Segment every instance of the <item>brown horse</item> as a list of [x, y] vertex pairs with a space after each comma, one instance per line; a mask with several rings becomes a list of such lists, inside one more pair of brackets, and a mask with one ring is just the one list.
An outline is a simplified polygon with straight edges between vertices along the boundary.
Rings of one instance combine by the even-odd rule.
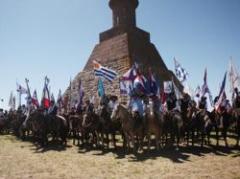
[[148, 150], [150, 150], [151, 135], [154, 134], [155, 136], [156, 146], [157, 150], [159, 150], [161, 146], [161, 141], [162, 129], [163, 117], [159, 112], [155, 111], [154, 112], [153, 103], [150, 99], [149, 104], [149, 106], [146, 111], [146, 114], [145, 119], [146, 117], [145, 126], [145, 131], [148, 141]]
[[[120, 104], [117, 104], [114, 109], [112, 113], [111, 118], [114, 121], [119, 120], [121, 124], [123, 132], [124, 142], [124, 149], [126, 149], [126, 147], [129, 151], [131, 147], [130, 143], [132, 143], [134, 147], [135, 151], [136, 151], [135, 139], [136, 139], [139, 146], [139, 148], [141, 151], [143, 146], [144, 130], [144, 125], [143, 121], [136, 120], [136, 118], [132, 116], [132, 115], [128, 110], [127, 108]], [[126, 138], [126, 143], [125, 141]]]

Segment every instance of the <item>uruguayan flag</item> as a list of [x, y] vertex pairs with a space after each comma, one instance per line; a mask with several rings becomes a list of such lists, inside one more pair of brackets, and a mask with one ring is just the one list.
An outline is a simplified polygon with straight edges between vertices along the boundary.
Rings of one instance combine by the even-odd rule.
[[93, 61], [94, 66], [94, 70], [95, 76], [101, 77], [111, 82], [116, 78], [117, 74], [116, 72], [108, 68], [102, 66], [102, 65], [95, 61]]

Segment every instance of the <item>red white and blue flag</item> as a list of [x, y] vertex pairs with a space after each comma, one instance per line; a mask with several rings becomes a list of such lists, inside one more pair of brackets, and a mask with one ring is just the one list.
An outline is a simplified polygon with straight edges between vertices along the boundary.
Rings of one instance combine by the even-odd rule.
[[215, 109], [218, 110], [219, 110], [220, 107], [223, 102], [226, 98], [225, 88], [226, 84], [227, 71], [224, 76], [224, 79], [223, 79], [219, 94], [219, 98], [215, 105]]
[[136, 65], [132, 65], [134, 66], [130, 69], [124, 74], [123, 75], [121, 79], [120, 80], [120, 92], [122, 95], [126, 95], [126, 94], [130, 95], [133, 89], [133, 83], [135, 79], [137, 76], [137, 69]]
[[159, 89], [155, 78], [150, 68], [149, 71], [149, 75], [147, 81], [148, 85], [147, 86], [148, 89], [147, 90], [148, 95], [152, 96], [153, 95], [158, 95]]
[[50, 80], [46, 77], [45, 76], [45, 81], [43, 91], [42, 102], [42, 106], [45, 108], [49, 108], [50, 106], [50, 96], [48, 87], [49, 81]]
[[111, 82], [116, 78], [117, 74], [115, 71], [110, 69], [106, 67], [104, 67], [96, 61], [94, 59], [93, 63], [94, 67], [94, 72], [95, 76], [101, 77]]
[[37, 95], [37, 91], [35, 89], [32, 96], [32, 103], [35, 107], [39, 107], [39, 104]]

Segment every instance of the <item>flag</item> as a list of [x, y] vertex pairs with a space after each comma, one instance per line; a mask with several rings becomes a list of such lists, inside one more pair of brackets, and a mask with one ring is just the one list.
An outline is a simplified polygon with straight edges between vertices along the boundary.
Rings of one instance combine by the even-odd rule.
[[134, 81], [133, 86], [134, 90], [136, 90], [141, 93], [146, 94], [147, 90], [147, 80], [143, 75], [138, 73], [138, 74]]
[[230, 60], [229, 71], [229, 76], [230, 82], [231, 92], [234, 93], [234, 89], [238, 87], [239, 87], [240, 83], [240, 76], [235, 66], [236, 65], [234, 65], [232, 60]]
[[120, 90], [121, 94], [125, 95], [128, 94], [130, 96], [133, 90], [133, 85], [135, 78], [136, 80], [137, 74], [137, 72], [138, 66], [136, 62], [125, 74], [123, 74], [122, 78], [120, 80]]
[[[27, 88], [27, 95], [26, 99], [27, 103], [27, 107], [30, 107], [31, 103], [32, 103], [32, 99], [29, 85], [29, 81], [26, 77], [25, 80]], [[29, 109], [31, 108], [27, 108]]]
[[84, 90], [83, 89], [82, 82], [80, 79], [79, 84], [79, 97], [78, 108], [81, 108], [83, 104]]
[[164, 81], [164, 92], [165, 94], [169, 94], [173, 92], [173, 85], [172, 81]]
[[102, 65], [95, 61], [93, 61], [94, 68], [94, 72], [95, 76], [101, 77], [111, 82], [116, 78], [117, 74], [115, 71], [108, 68], [102, 66]]
[[173, 80], [172, 79], [172, 83], [175, 95], [176, 95], [177, 100], [180, 100], [178, 99], [182, 98], [182, 94], [178, 88], [175, 84]]
[[224, 76], [224, 79], [223, 79], [219, 94], [219, 98], [215, 105], [215, 109], [218, 110], [223, 101], [226, 99], [226, 95], [225, 90], [226, 83], [227, 71]]
[[58, 98], [57, 99], [57, 103], [59, 108], [62, 108], [63, 104], [62, 94], [61, 89], [59, 89]]
[[196, 90], [195, 91], [195, 96], [199, 98], [201, 94], [201, 90], [200, 86], [197, 86]]
[[122, 80], [125, 81], [132, 81], [133, 82], [137, 76], [137, 67], [135, 66], [138, 66], [134, 64], [132, 68], [127, 71], [122, 77]]
[[188, 72], [182, 67], [178, 61], [174, 58], [175, 69], [175, 73], [180, 82], [182, 83], [187, 80], [188, 74]]
[[204, 76], [204, 82], [202, 86], [201, 92], [201, 96], [206, 96], [204, 95], [210, 92], [210, 91], [208, 87], [207, 80], [207, 69], [205, 69]]
[[46, 76], [45, 79], [43, 91], [42, 102], [42, 106], [45, 108], [49, 108], [50, 106], [50, 96], [48, 87], [49, 81], [49, 80]]
[[51, 102], [54, 102], [55, 104], [55, 98], [53, 93], [52, 92], [51, 98]]
[[16, 99], [12, 92], [10, 94], [9, 100], [9, 104], [8, 104], [11, 110], [15, 110], [16, 104]]
[[17, 83], [17, 92], [19, 92], [21, 94], [28, 94], [28, 90], [21, 85]]
[[101, 97], [105, 95], [105, 91], [103, 82], [101, 78], [99, 78], [98, 83], [98, 93], [99, 97]]
[[147, 91], [148, 95], [157, 95], [159, 91], [158, 91], [159, 89], [155, 78], [150, 68], [149, 70], [149, 75], [147, 81], [148, 85], [147, 83]]
[[35, 89], [32, 97], [32, 103], [35, 107], [39, 107], [39, 104], [37, 95], [37, 91]]
[[222, 91], [226, 91], [225, 90], [226, 83], [227, 71], [224, 76], [224, 78], [222, 82], [221, 88], [220, 89], [219, 96], [224, 92]]

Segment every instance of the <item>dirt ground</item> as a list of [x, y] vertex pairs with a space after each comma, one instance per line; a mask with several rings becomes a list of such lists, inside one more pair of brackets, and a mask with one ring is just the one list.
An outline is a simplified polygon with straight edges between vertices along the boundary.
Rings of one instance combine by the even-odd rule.
[[0, 136], [0, 179], [13, 179], [17, 178], [21, 179], [34, 178], [40, 178], [44, 179], [51, 178], [104, 178], [108, 179], [115, 178], [136, 178], [140, 179], [147, 178], [215, 178], [221, 179], [224, 178], [240, 178], [240, 151], [238, 150], [227, 149], [224, 147], [212, 148], [208, 147], [203, 149], [199, 147], [181, 147], [178, 151], [173, 149], [163, 149], [159, 152], [153, 151], [135, 155], [131, 154], [127, 155], [121, 149], [117, 150], [105, 150], [107, 151], [97, 150], [79, 149], [79, 147], [73, 146], [71, 141], [69, 141], [69, 146], [65, 148], [53, 144], [44, 150], [38, 147], [31, 142], [23, 142], [10, 135], [6, 135], [4, 136]]

